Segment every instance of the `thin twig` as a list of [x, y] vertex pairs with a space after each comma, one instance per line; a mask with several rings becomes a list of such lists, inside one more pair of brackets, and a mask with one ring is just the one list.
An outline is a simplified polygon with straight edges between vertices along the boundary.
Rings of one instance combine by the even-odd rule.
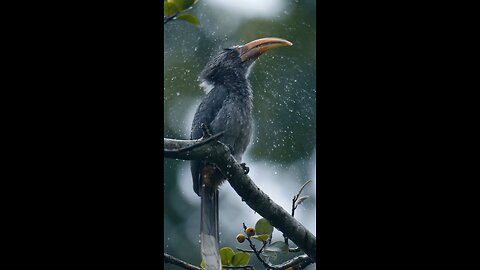
[[[291, 215], [293, 219], [295, 212], [295, 211], [297, 207], [298, 207], [297, 202], [300, 197], [301, 193], [305, 187], [305, 186], [311, 182], [311, 180], [309, 180], [303, 184], [300, 189], [298, 193], [295, 195], [294, 196], [292, 200], [292, 206]], [[288, 241], [288, 237], [284, 234], [283, 235], [285, 244], [289, 245]], [[289, 249], [289, 252], [297, 252], [295, 251], [290, 251]]]
[[172, 256], [166, 253], [164, 253], [164, 262], [176, 265], [185, 269], [192, 270], [203, 270], [202, 268], [188, 263]]
[[242, 266], [228, 266], [222, 265], [222, 268], [227, 269], [239, 269], [252, 270], [256, 269], [254, 267], [250, 265]]
[[[294, 253], [303, 251], [300, 248], [296, 247], [294, 248], [289, 248], [288, 252]], [[254, 251], [252, 250], [239, 248], [237, 247], [235, 248], [239, 251], [241, 251], [249, 253], [254, 253]]]
[[164, 25], [173, 20], [177, 17], [175, 16], [178, 16], [180, 12], [177, 12], [171, 16], [164, 16]]

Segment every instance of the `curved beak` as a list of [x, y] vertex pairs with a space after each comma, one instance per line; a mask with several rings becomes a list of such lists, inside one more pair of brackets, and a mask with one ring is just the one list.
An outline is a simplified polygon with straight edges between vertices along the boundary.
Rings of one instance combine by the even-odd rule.
[[249, 60], [254, 60], [267, 51], [276, 48], [284, 46], [290, 46], [294, 45], [291, 42], [284, 39], [276, 38], [263, 38], [255, 40], [237, 48], [238, 53], [239, 52], [242, 62]]

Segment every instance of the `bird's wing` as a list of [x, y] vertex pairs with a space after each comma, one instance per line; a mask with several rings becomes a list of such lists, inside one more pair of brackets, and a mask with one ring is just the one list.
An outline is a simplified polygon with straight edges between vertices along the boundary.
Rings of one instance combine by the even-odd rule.
[[231, 147], [232, 153], [239, 163], [241, 161], [241, 157], [250, 141], [253, 120], [251, 118], [250, 112], [252, 105], [251, 100], [243, 96], [230, 95], [228, 99], [226, 99], [220, 110], [217, 114], [215, 118], [211, 123], [211, 129], [217, 132], [225, 131], [225, 133], [219, 140], [223, 143]]
[[[191, 134], [191, 138], [192, 140], [201, 138], [203, 134], [201, 126], [202, 123], [206, 124], [209, 127], [212, 134], [215, 134], [221, 131], [216, 130], [211, 127], [211, 123], [217, 116], [227, 96], [227, 90], [222, 86], [217, 86], [212, 89], [207, 95], [198, 107], [196, 112], [192, 123]], [[200, 180], [200, 172], [203, 166], [204, 162], [193, 160], [195, 161], [191, 161], [191, 170], [193, 183], [193, 187], [196, 194], [200, 196], [199, 189], [201, 185]]]

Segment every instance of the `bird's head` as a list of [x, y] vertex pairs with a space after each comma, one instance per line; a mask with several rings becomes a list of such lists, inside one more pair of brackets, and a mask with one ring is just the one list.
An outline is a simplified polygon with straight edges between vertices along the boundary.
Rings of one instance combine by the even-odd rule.
[[200, 79], [210, 84], [221, 83], [232, 83], [237, 81], [246, 79], [253, 64], [258, 57], [267, 51], [276, 48], [284, 46], [290, 46], [293, 44], [286, 40], [278, 38], [264, 38], [255, 40], [244, 45], [231, 47], [232, 48], [223, 49], [220, 53], [213, 57], [205, 67], [200, 75]]

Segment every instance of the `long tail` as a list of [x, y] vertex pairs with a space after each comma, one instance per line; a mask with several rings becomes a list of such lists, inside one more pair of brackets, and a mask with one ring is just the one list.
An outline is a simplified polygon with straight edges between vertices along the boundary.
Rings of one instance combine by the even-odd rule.
[[218, 214], [218, 190], [213, 190], [204, 186], [202, 187], [201, 202], [201, 250], [202, 258], [206, 265], [206, 270], [221, 270], [221, 262], [219, 252], [219, 243]]

